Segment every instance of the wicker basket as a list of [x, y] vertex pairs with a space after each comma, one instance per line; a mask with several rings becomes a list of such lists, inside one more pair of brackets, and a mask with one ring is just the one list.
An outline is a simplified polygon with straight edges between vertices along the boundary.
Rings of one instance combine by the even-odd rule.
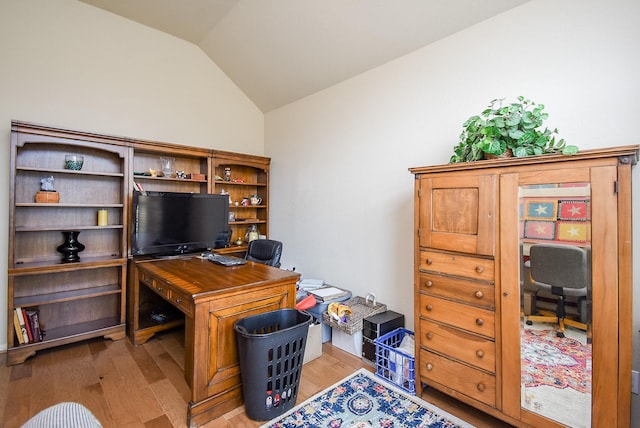
[[322, 314], [324, 323], [331, 327], [335, 327], [344, 332], [350, 335], [362, 330], [363, 326], [362, 320], [369, 316], [387, 311], [387, 308], [385, 304], [376, 303], [375, 297], [370, 294], [365, 298], [358, 296], [340, 303], [350, 307], [352, 315], [349, 321], [345, 323], [337, 321], [329, 315], [327, 311]]
[[35, 196], [35, 202], [38, 203], [59, 203], [60, 197], [58, 192], [56, 191], [38, 191]]

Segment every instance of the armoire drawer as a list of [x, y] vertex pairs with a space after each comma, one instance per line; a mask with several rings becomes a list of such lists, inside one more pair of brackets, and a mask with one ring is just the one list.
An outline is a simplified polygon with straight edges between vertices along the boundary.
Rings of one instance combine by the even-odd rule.
[[420, 298], [420, 316], [430, 319], [491, 338], [495, 338], [495, 314], [493, 311], [427, 295], [421, 293]]
[[419, 343], [425, 348], [467, 363], [490, 372], [495, 373], [495, 342], [460, 330], [427, 320], [421, 318], [420, 323], [420, 334]]
[[482, 371], [425, 350], [420, 350], [420, 363], [419, 372], [421, 379], [425, 381], [428, 385], [430, 380], [441, 384], [452, 389], [490, 406], [495, 407], [496, 403], [496, 383], [495, 376], [489, 374]]
[[420, 252], [420, 259], [419, 270], [458, 276], [485, 281], [494, 281], [495, 276], [494, 271], [494, 260], [492, 259], [461, 255], [453, 253], [440, 252], [424, 250]]
[[495, 309], [495, 289], [493, 284], [482, 282], [469, 280], [442, 275], [422, 272], [419, 278], [419, 286], [420, 290], [426, 293], [455, 300], [462, 301], [469, 304], [484, 307], [488, 309]]

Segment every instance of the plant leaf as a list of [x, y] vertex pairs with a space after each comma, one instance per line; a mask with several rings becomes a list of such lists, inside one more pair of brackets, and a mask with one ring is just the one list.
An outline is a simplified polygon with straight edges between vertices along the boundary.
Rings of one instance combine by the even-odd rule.
[[519, 140], [525, 134], [523, 131], [517, 129], [513, 129], [508, 132], [509, 137], [510, 137], [515, 140]]

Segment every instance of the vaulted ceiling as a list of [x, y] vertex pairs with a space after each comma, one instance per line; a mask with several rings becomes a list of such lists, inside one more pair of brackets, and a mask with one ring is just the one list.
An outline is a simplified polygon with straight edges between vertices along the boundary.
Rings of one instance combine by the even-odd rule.
[[530, 0], [78, 0], [175, 36], [199, 46], [264, 113], [321, 90], [399, 57], [524, 3]]

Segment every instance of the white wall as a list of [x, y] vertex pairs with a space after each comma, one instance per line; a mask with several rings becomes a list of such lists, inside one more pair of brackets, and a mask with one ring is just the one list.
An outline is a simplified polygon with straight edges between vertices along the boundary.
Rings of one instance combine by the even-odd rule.
[[[408, 167], [447, 163], [466, 118], [481, 111], [492, 98], [526, 96], [545, 105], [550, 117], [548, 121], [568, 142], [584, 149], [640, 143], [635, 127], [640, 116], [640, 57], [637, 52], [640, 39], [640, 1], [535, 0], [467, 30], [307, 98], [265, 115], [265, 153], [272, 158], [271, 235], [286, 242], [282, 265], [295, 268], [306, 277], [319, 278], [363, 296], [371, 290], [392, 309], [405, 313], [412, 329], [413, 323], [412, 265], [413, 261], [413, 182]], [[634, 369], [640, 369], [640, 350], [638, 342], [640, 323], [640, 272], [636, 268], [634, 284]], [[636, 227], [634, 265], [640, 266], [640, 236]], [[634, 171], [635, 196], [640, 188], [640, 171]], [[634, 409], [640, 409], [640, 400], [634, 395]], [[637, 195], [634, 203], [635, 213], [640, 212]]]
[[[264, 115], [199, 48], [176, 38], [74, 0], [30, 0], [24, 1], [2, 0], [0, 6], [0, 135], [4, 152], [0, 159], [0, 169], [7, 172], [11, 119], [20, 120], [79, 130], [213, 148], [262, 155], [264, 150]], [[6, 349], [6, 276], [0, 275], [0, 349]], [[0, 210], [0, 242], [7, 242], [8, 210]], [[0, 200], [8, 201], [9, 178], [7, 173], [0, 175]], [[0, 271], [7, 272], [7, 245], [0, 246]]]

